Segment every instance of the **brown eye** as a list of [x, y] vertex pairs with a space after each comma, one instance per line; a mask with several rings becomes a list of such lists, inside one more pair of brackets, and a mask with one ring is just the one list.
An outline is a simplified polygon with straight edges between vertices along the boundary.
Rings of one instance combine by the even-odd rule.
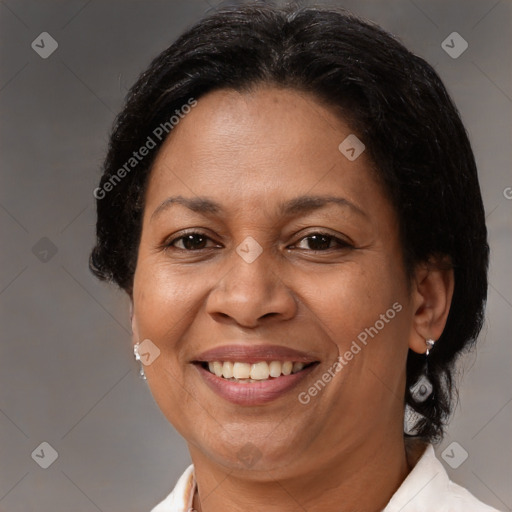
[[[335, 248], [343, 248], [350, 247], [350, 245], [342, 240], [329, 234], [325, 233], [313, 233], [302, 238], [297, 245], [298, 248], [304, 249], [308, 249], [314, 251], [323, 251]], [[300, 247], [300, 244], [306, 241], [306, 247]]]
[[209, 239], [210, 238], [201, 233], [194, 233], [196, 232], [183, 235], [170, 241], [167, 245], [168, 247], [172, 247], [183, 250], [190, 251], [198, 250], [206, 248], [206, 245]]

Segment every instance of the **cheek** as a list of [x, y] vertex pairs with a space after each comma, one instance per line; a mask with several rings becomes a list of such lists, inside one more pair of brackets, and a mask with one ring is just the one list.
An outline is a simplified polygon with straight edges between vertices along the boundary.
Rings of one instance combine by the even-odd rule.
[[200, 276], [206, 271], [197, 266], [193, 268], [185, 265], [181, 266], [170, 263], [163, 252], [153, 255], [143, 256], [147, 252], [141, 250], [142, 255], [137, 264], [134, 282], [134, 287], [139, 289], [145, 302], [154, 306], [158, 304], [164, 309], [179, 307], [182, 302], [184, 307], [188, 307], [192, 297], [196, 296], [201, 287], [202, 280]]
[[203, 280], [184, 273], [178, 273], [161, 264], [152, 264], [148, 261], [143, 261], [137, 268], [134, 284], [134, 293], [135, 311], [139, 328], [139, 337], [151, 339], [158, 343], [162, 351], [171, 351], [183, 331], [187, 329], [200, 304], [200, 300], [204, 292]]
[[[379, 264], [369, 258], [366, 265], [340, 266], [339, 271], [321, 276], [302, 276], [301, 282], [310, 284], [304, 290], [308, 308], [314, 313], [311, 317], [325, 333], [331, 343], [329, 358], [337, 367], [330, 366], [333, 371], [339, 370], [339, 375], [325, 391], [325, 403], [332, 405], [342, 417], [348, 410], [358, 415], [367, 414], [369, 418], [378, 410], [399, 406], [405, 374], [410, 311], [407, 292], [401, 267], [391, 259], [385, 261], [380, 259]], [[368, 405], [362, 413], [361, 402]], [[335, 362], [340, 356], [343, 362]]]
[[404, 291], [401, 281], [401, 271], [392, 263], [381, 261], [377, 263], [368, 258], [356, 262], [348, 262], [328, 271], [315, 273], [305, 272], [297, 276], [296, 289], [307, 309], [311, 311], [312, 317], [341, 350], [349, 343], [376, 323], [381, 327], [383, 314], [387, 331], [396, 317], [398, 306], [392, 307], [397, 301], [402, 307], [405, 299]]
[[189, 399], [194, 393], [185, 382], [183, 371], [184, 354], [182, 344], [187, 332], [193, 323], [203, 293], [202, 280], [170, 270], [168, 266], [163, 265], [159, 262], [153, 262], [148, 258], [140, 258], [134, 280], [134, 312], [137, 322], [139, 340], [149, 339], [160, 349], [160, 354], [151, 365], [145, 367], [147, 382], [154, 398], [162, 412], [178, 431], [185, 435], [188, 427], [184, 420], [187, 416], [187, 408], [194, 405], [189, 403]]
[[[361, 401], [372, 405], [369, 410], [381, 410], [378, 408], [395, 406], [396, 397], [401, 396], [408, 348], [408, 297], [401, 268], [390, 259], [386, 261], [380, 259], [379, 264], [369, 258], [366, 265], [353, 265], [351, 269], [344, 267], [324, 279], [315, 279], [318, 285], [309, 292], [308, 303], [314, 310], [315, 316], [331, 343], [330, 357], [333, 362], [339, 357], [343, 358], [341, 377], [328, 391], [333, 402], [338, 403], [340, 395], [344, 397], [343, 401], [345, 410], [359, 411]], [[351, 389], [348, 397], [343, 394], [346, 389]]]

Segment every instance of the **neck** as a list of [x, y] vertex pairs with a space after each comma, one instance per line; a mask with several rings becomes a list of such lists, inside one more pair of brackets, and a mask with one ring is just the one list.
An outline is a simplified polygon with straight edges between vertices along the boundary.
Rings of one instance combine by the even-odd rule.
[[217, 512], [223, 510], [229, 510], [235, 512], [245, 512], [249, 509], [263, 510], [270, 512], [289, 512], [301, 509], [310, 512], [344, 512], [361, 510], [378, 512], [383, 509], [410, 471], [407, 462], [403, 435], [392, 441], [389, 437], [384, 440], [378, 436], [355, 449], [337, 454], [322, 465], [315, 464], [293, 474], [285, 474], [283, 470], [257, 471], [258, 480], [251, 479], [251, 475], [242, 474], [236, 469], [229, 471], [215, 464], [191, 447], [198, 491], [194, 498], [193, 508], [198, 512]]

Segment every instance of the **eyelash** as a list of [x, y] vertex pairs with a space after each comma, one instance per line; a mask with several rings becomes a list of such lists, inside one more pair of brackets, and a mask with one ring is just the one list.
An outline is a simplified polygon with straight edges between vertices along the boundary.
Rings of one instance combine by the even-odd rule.
[[[334, 247], [330, 247], [326, 249], [316, 250], [312, 248], [307, 251], [316, 253], [325, 252], [332, 250], [339, 250], [355, 247], [349, 243], [329, 233], [320, 231], [316, 231], [308, 234], [299, 239], [297, 243], [314, 236], [319, 236], [328, 238], [335, 242], [338, 246], [338, 248]], [[190, 231], [168, 241], [163, 244], [163, 249], [167, 250], [172, 249], [187, 252], [197, 252], [204, 250], [211, 249], [211, 247], [198, 249], [193, 250], [175, 247], [173, 244], [180, 240], [182, 240], [189, 236], [194, 235], [199, 236], [207, 240], [213, 240], [204, 233], [199, 231]]]

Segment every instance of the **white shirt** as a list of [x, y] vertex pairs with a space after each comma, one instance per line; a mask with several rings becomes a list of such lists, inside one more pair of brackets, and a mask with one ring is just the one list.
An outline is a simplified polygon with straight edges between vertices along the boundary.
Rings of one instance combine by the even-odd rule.
[[[450, 480], [441, 462], [436, 458], [433, 446], [429, 443], [420, 457], [418, 452], [407, 451], [408, 462], [413, 468], [389, 501], [383, 512], [498, 512], [497, 510], [482, 503], [468, 491]], [[165, 500], [153, 508], [151, 512], [188, 512], [192, 509], [192, 505], [196, 484], [193, 465], [190, 465], [179, 479], [174, 489]]]

